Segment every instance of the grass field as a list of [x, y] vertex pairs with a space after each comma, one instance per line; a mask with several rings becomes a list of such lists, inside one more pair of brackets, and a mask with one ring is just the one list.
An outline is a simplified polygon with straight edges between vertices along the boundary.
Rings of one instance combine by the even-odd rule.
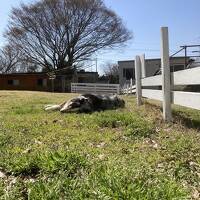
[[126, 101], [126, 108], [122, 109], [88, 114], [61, 114], [57, 112], [45, 112], [43, 108], [45, 104], [59, 103], [74, 96], [70, 94], [56, 94], [37, 92], [0, 91], [0, 199], [11, 199], [15, 200], [22, 199], [38, 200], [55, 199], [100, 199], [104, 200], [119, 199], [152, 200], [165, 200], [200, 199], [200, 136], [199, 132], [200, 126], [200, 112], [176, 107], [174, 109], [174, 123], [168, 124], [163, 123], [159, 106], [147, 103], [137, 109], [134, 97], [123, 97]]

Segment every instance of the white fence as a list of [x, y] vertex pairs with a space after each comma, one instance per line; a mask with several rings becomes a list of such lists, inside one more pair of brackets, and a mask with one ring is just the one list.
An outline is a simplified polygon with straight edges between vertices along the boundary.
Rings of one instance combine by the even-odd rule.
[[74, 93], [91, 93], [108, 94], [119, 94], [120, 92], [120, 88], [119, 84], [105, 84], [89, 83], [71, 83], [71, 92]]
[[[196, 68], [188, 69], [171, 73], [170, 77], [171, 85], [175, 86], [178, 85], [193, 85], [200, 84], [200, 66]], [[171, 103], [188, 107], [200, 110], [200, 93], [194, 92], [173, 91], [171, 89], [170, 95]], [[143, 89], [142, 90], [142, 96], [145, 97], [152, 99], [163, 101], [164, 99], [163, 93], [161, 90]], [[157, 76], [145, 78], [141, 79], [141, 85], [144, 86], [162, 86], [162, 75], [157, 75]]]
[[121, 89], [121, 93], [124, 94], [135, 94], [136, 92], [136, 85], [129, 84], [131, 85], [126, 85]]
[[[196, 92], [173, 91], [174, 86], [179, 85], [177, 86], [184, 85], [200, 85], [200, 67], [198, 67], [170, 73], [169, 55], [168, 30], [166, 26], [161, 29], [161, 64], [162, 64], [161, 68], [162, 74], [160, 75], [145, 78], [145, 72], [143, 71], [145, 63], [142, 56], [136, 56], [135, 63], [136, 85], [136, 91], [137, 101], [139, 107], [142, 103], [142, 97], [146, 97], [146, 98], [158, 100], [163, 102], [163, 117], [165, 121], [172, 121], [172, 116], [171, 105], [174, 104], [200, 110], [200, 93]], [[163, 90], [153, 89], [144, 89], [144, 87], [150, 87], [153, 86], [161, 86]], [[130, 86], [132, 87], [128, 90], [127, 88], [126, 93], [128, 93], [128, 91], [132, 91], [134, 86]]]

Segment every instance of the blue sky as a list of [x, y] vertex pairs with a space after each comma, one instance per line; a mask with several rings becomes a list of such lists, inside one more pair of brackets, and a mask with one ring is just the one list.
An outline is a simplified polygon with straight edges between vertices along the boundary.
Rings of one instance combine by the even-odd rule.
[[[112, 9], [122, 18], [128, 29], [132, 31], [134, 36], [133, 40], [129, 41], [127, 47], [120, 50], [108, 51], [98, 56], [98, 60], [99, 68], [103, 63], [110, 62], [116, 62], [119, 60], [125, 60], [134, 59], [135, 55], [145, 53], [147, 58], [154, 58], [160, 56], [160, 26], [169, 26], [170, 43], [170, 47], [171, 55], [174, 51], [178, 50], [180, 45], [191, 44], [200, 44], [200, 26], [199, 22], [200, 16], [200, 0], [105, 0], [106, 5]], [[7, 0], [1, 2], [0, 11], [0, 17], [1, 21], [0, 26], [0, 45], [3, 45], [4, 41], [2, 37], [3, 32], [5, 29], [7, 24], [10, 11], [12, 6], [18, 6], [21, 0]], [[34, 0], [23, 0], [23, 2], [30, 2]]]

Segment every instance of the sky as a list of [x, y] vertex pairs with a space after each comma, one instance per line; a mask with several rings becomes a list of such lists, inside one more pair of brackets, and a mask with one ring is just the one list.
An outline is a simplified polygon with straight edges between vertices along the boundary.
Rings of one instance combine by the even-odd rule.
[[[127, 28], [133, 33], [133, 39], [127, 43], [127, 46], [122, 48], [119, 50], [111, 50], [97, 55], [99, 72], [102, 72], [102, 65], [108, 62], [115, 63], [120, 60], [132, 60], [137, 55], [145, 53], [146, 58], [156, 58], [160, 57], [160, 27], [165, 26], [169, 28], [170, 55], [180, 49], [180, 45], [200, 44], [200, 26], [199, 22], [200, 16], [200, 0], [104, 0], [106, 6], [115, 11], [122, 19]], [[22, 2], [27, 3], [35, 0], [0, 0], [1, 3], [0, 8], [0, 47], [4, 44], [3, 34], [7, 25], [11, 8], [18, 6]], [[95, 70], [94, 65], [93, 68], [88, 70]]]

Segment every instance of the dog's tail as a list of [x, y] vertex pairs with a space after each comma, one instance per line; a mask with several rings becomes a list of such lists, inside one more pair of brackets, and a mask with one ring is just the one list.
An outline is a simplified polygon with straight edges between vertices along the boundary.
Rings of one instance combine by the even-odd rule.
[[51, 111], [60, 110], [61, 109], [61, 105], [49, 105], [45, 106], [44, 110], [45, 108], [45, 111]]

